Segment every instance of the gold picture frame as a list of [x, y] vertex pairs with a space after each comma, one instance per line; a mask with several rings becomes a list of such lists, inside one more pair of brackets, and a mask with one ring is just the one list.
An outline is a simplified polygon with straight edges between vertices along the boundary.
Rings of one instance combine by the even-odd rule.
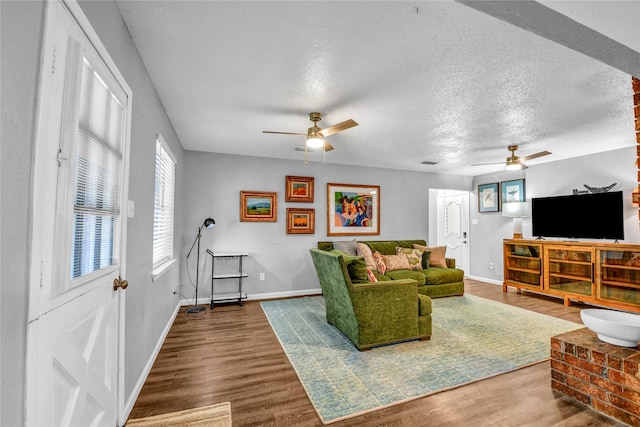
[[287, 208], [287, 234], [315, 234], [315, 209], [299, 208]]
[[314, 203], [314, 177], [290, 176], [285, 176], [285, 189], [286, 187], [285, 198], [285, 202], [297, 202]]
[[277, 222], [277, 192], [262, 192], [240, 191], [240, 222]]

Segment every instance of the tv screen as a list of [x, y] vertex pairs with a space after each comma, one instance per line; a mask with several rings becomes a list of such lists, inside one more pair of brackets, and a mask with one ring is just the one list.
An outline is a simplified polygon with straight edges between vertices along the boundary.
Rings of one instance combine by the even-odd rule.
[[539, 237], [554, 237], [596, 239], [613, 239], [620, 240], [624, 239], [623, 197], [622, 191], [616, 192], [592, 193], [577, 195], [537, 198], [533, 198], [531, 202], [532, 216], [532, 235]]

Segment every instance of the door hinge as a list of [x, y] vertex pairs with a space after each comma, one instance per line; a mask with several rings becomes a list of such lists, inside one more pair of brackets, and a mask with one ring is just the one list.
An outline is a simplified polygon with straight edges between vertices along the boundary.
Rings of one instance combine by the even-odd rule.
[[56, 47], [54, 44], [52, 56], [51, 73], [54, 74], [56, 70], [56, 64], [57, 52]]

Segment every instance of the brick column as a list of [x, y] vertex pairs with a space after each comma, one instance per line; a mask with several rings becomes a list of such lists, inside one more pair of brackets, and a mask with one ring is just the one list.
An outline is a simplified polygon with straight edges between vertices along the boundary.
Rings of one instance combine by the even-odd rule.
[[[638, 185], [636, 190], [633, 195], [633, 203], [640, 208], [640, 83], [640, 79], [632, 76], [633, 98], [634, 111], [635, 121], [635, 133], [637, 145], [637, 156], [636, 165], [638, 168]], [[640, 209], [639, 210], [639, 220], [640, 218]]]

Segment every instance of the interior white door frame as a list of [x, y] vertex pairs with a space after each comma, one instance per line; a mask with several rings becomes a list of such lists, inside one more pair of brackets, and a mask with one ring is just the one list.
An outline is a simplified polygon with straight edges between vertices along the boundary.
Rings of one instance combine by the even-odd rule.
[[440, 205], [441, 198], [450, 196], [461, 198], [460, 215], [459, 219], [461, 228], [458, 238], [461, 257], [466, 261], [466, 265], [456, 265], [465, 270], [465, 275], [469, 275], [470, 255], [469, 244], [470, 244], [469, 221], [470, 214], [469, 209], [469, 202], [470, 196], [468, 191], [440, 189], [429, 189], [429, 233], [430, 245], [444, 245], [440, 240], [440, 224], [445, 223], [444, 211]]
[[[60, 115], [61, 103], [51, 76], [61, 66], [57, 42], [58, 20], [60, 14], [70, 14], [128, 97], [123, 138], [123, 150], [121, 199], [125, 207], [128, 196], [129, 162], [129, 146], [132, 115], [131, 103], [132, 91], [79, 5], [75, 0], [53, 0], [45, 2], [46, 12], [40, 61], [41, 65], [35, 121], [34, 172], [31, 205], [30, 260], [26, 374], [26, 425], [33, 425], [36, 419], [35, 409], [39, 403], [37, 389], [38, 382], [37, 359], [38, 344], [41, 340], [39, 319], [65, 301], [71, 301], [87, 292], [87, 288], [81, 286], [66, 293], [64, 300], [51, 296], [51, 282], [54, 275], [54, 253], [59, 249], [54, 238], [57, 181], [58, 139], [51, 137], [51, 128], [60, 128], [59, 123], [52, 123], [51, 116]], [[125, 294], [119, 290], [117, 297], [119, 306], [117, 323], [118, 337], [117, 360], [116, 417], [118, 426], [124, 424], [124, 398]], [[127, 214], [120, 214], [120, 242], [119, 273], [126, 278], [126, 252]]]

